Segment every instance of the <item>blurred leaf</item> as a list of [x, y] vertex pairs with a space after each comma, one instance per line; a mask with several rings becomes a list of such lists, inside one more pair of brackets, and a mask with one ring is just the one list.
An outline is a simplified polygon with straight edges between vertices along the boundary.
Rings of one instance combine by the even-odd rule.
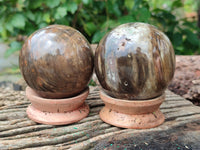
[[121, 14], [119, 7], [119, 5], [114, 1], [107, 1], [106, 6], [107, 8], [108, 6], [108, 10], [109, 14], [112, 14], [116, 16], [120, 16]]
[[68, 11], [72, 13], [73, 14], [74, 14], [78, 7], [78, 5], [74, 2], [68, 2], [67, 5]]
[[184, 20], [183, 24], [185, 28], [189, 28], [188, 27], [192, 29], [197, 29], [196, 23], [187, 21], [188, 20]]
[[134, 4], [134, 0], [125, 0], [125, 6], [130, 10], [132, 10]]
[[183, 2], [180, 0], [176, 0], [172, 3], [172, 7], [171, 10], [178, 8], [183, 7]]
[[50, 23], [51, 22], [50, 15], [49, 13], [45, 13], [43, 16], [43, 21], [46, 21], [44, 22]]
[[43, 14], [40, 12], [36, 12], [35, 16], [35, 20], [36, 24], [38, 24], [42, 22], [43, 20]]
[[183, 53], [184, 53], [184, 48], [182, 46], [178, 46], [177, 48], [176, 46], [175, 53], [179, 55]]
[[8, 57], [15, 52], [21, 49], [22, 45], [20, 42], [15, 41], [11, 43], [10, 44], [10, 48], [7, 49], [4, 55], [6, 58]]
[[132, 9], [138, 9], [140, 6], [142, 2], [142, 0], [134, 0], [134, 8]]
[[[200, 54], [200, 43], [197, 34], [200, 30], [197, 26], [197, 20], [193, 19], [189, 20], [186, 18], [180, 18], [179, 14], [176, 13], [176, 9], [186, 5], [182, 0], [164, 1], [160, 1], [154, 0], [150, 1], [144, 0], [127, 0], [123, 1], [117, 0], [68, 0], [38, 0], [34, 1], [30, 0], [0, 0], [0, 38], [6, 40], [10, 37], [14, 37], [20, 34], [29, 35], [36, 30], [50, 24], [60, 24], [72, 26], [79, 30], [88, 38], [89, 42], [93, 42], [97, 43], [105, 34], [107, 32], [119, 25], [125, 23], [138, 21], [142, 22], [146, 22], [156, 26], [170, 38], [174, 46], [176, 53], [183, 54], [187, 54], [194, 52]], [[78, 13], [75, 12], [79, 9]]]
[[36, 20], [35, 19], [35, 15], [30, 11], [27, 11], [25, 14], [29, 20], [30, 19], [32, 21]]
[[3, 28], [1, 31], [1, 36], [5, 41], [8, 37], [7, 36], [7, 32], [6, 28]]
[[60, 0], [60, 2], [61, 4], [66, 2], [66, 0]]
[[137, 17], [136, 15], [137, 21], [148, 22], [149, 18], [150, 18], [151, 14], [149, 10], [146, 8], [144, 7], [140, 9], [137, 11]]
[[176, 47], [181, 45], [182, 43], [182, 34], [178, 33], [174, 33], [176, 34], [173, 34], [173, 38], [172, 39], [174, 47], [175, 45]]
[[43, 0], [35, 0], [37, 1], [31, 2], [29, 3], [30, 7], [31, 8], [35, 9], [41, 7], [41, 6], [43, 2]]
[[200, 39], [199, 41], [198, 36], [189, 30], [185, 30], [187, 37], [187, 39], [191, 44], [196, 45], [198, 46], [200, 42]]
[[102, 30], [106, 30], [114, 28], [121, 23], [117, 23], [117, 22], [113, 20], [109, 20], [105, 22], [104, 22], [101, 27]]
[[135, 22], [135, 18], [132, 16], [128, 15], [126, 16], [120, 17], [118, 21], [120, 24], [128, 23], [131, 22]]
[[84, 29], [89, 36], [90, 36], [95, 32], [97, 27], [96, 26], [93, 22], [89, 22], [85, 24], [84, 25]]
[[171, 13], [166, 11], [163, 11], [162, 15], [164, 15], [162, 16], [166, 18], [165, 19], [173, 21], [177, 18]]
[[[9, 16], [7, 22], [6, 20], [5, 25], [6, 29], [10, 32], [13, 32], [14, 28], [12, 21], [12, 17]], [[3, 22], [2, 23], [3, 25]]]
[[92, 39], [92, 43], [98, 43], [101, 39], [106, 33], [106, 31], [97, 31], [94, 35]]
[[64, 20], [63, 18], [56, 20], [56, 24], [58, 24], [69, 25], [70, 19], [68, 19], [67, 15]]
[[38, 30], [38, 25], [37, 27], [32, 25], [34, 24], [30, 22], [27, 22], [25, 28], [27, 36], [28, 35], [32, 34], [37, 28]]
[[45, 1], [44, 1], [48, 7], [53, 8], [57, 7], [60, 3], [60, 0], [47, 0]]
[[7, 8], [5, 5], [0, 5], [0, 14], [5, 12]]
[[11, 22], [12, 26], [18, 28], [23, 29], [25, 25], [25, 16], [22, 14], [14, 14], [11, 18]]
[[44, 22], [43, 22], [39, 24], [39, 28], [43, 28], [47, 26], [48, 26], [48, 24]]
[[176, 18], [172, 13], [171, 11], [168, 11], [164, 9], [163, 9], [158, 8], [154, 9], [152, 13], [154, 16], [161, 17], [164, 19], [174, 21]]
[[63, 18], [67, 13], [67, 8], [65, 7], [58, 7], [55, 14], [55, 18], [58, 19]]
[[87, 4], [85, 5], [89, 4], [90, 0], [82, 0], [83, 4]]
[[26, 0], [17, 0], [17, 5], [16, 6], [19, 11], [23, 11], [22, 10], [24, 6], [24, 1]]

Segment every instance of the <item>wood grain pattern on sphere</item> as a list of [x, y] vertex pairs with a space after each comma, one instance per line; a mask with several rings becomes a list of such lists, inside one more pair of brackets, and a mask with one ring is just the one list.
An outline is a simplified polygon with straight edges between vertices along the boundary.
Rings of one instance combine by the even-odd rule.
[[139, 100], [153, 98], [161, 95], [164, 91], [173, 77], [175, 68], [175, 56], [172, 44], [168, 38], [165, 34], [154, 27], [148, 24], [140, 23], [127, 23], [119, 26], [103, 37], [98, 46], [95, 53], [95, 71], [97, 75], [99, 81], [101, 85], [106, 93], [113, 97], [124, 99], [134, 99]]
[[24, 44], [20, 53], [19, 61], [20, 63], [20, 68], [24, 78], [28, 85], [35, 90], [44, 97], [55, 98], [69, 97], [75, 95], [79, 93], [85, 89], [92, 75], [93, 71], [93, 56], [91, 48], [89, 43], [81, 33], [74, 29], [70, 27], [59, 25], [52, 25], [45, 28], [39, 30], [33, 33]]

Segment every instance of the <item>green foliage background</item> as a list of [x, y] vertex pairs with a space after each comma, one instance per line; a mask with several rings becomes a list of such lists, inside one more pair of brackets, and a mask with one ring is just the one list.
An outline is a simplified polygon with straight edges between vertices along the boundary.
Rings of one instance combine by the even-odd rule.
[[[84, 34], [91, 43], [98, 43], [103, 36], [109, 31], [118, 25], [129, 22], [144, 22], [152, 24], [156, 26], [161, 30], [166, 33], [172, 42], [173, 43], [176, 54], [200, 54], [200, 44], [198, 36], [199, 29], [197, 27], [197, 20], [191, 20], [189, 21], [185, 18], [183, 18], [176, 14], [177, 9], [184, 7], [184, 5], [181, 0], [175, 0], [169, 1], [166, 9], [162, 8], [156, 0], [152, 0], [149, 2], [145, 0], [69, 0], [4, 0], [0, 0], [0, 37], [5, 41], [11, 37], [15, 37], [18, 35], [29, 35], [35, 31], [50, 24], [60, 24], [72, 26]], [[22, 47], [22, 43], [16, 41], [10, 42], [10, 49], [6, 52], [6, 56], [8, 56]]]

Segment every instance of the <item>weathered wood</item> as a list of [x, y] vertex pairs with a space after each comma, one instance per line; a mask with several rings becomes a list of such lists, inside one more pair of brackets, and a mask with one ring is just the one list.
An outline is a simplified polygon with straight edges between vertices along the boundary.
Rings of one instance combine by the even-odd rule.
[[[155, 128], [143, 130], [125, 129], [112, 126], [101, 121], [98, 114], [104, 104], [99, 97], [99, 87], [90, 87], [90, 93], [86, 101], [90, 107], [90, 112], [88, 117], [75, 124], [58, 126], [38, 124], [27, 118], [26, 109], [30, 103], [25, 96], [25, 92], [10, 91], [5, 89], [1, 89], [0, 98], [1, 105], [0, 106], [0, 149], [43, 149], [47, 150], [56, 149], [81, 149], [79, 150], [88, 149], [131, 149], [131, 147], [138, 149], [157, 149], [168, 146], [170, 149], [194, 149], [198, 146], [200, 146], [200, 108], [194, 105], [190, 102], [177, 95], [176, 95], [169, 91], [166, 91], [166, 100], [161, 106], [161, 111], [165, 114], [166, 120], [161, 126]], [[177, 142], [179, 146], [175, 146]], [[162, 141], [166, 142], [163, 145]]]

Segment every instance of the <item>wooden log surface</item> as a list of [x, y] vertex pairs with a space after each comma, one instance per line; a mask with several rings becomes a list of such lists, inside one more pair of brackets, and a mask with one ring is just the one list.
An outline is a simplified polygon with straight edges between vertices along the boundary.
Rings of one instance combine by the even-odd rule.
[[27, 107], [30, 103], [25, 96], [25, 91], [14, 91], [6, 89], [0, 89], [0, 150], [9, 149], [42, 149], [46, 150], [63, 149], [85, 150], [90, 149], [157, 149], [200, 149], [200, 108], [194, 105], [190, 102], [175, 94], [169, 91], [166, 91], [166, 100], [161, 106], [161, 110], [164, 114], [166, 118], [165, 122], [160, 126], [155, 128], [139, 130], [133, 129], [122, 129], [105, 123], [100, 119], [98, 114], [100, 110], [104, 105], [99, 96], [99, 86], [95, 87], [90, 87], [90, 93], [86, 101], [90, 107], [90, 112], [88, 117], [74, 124], [58, 126], [50, 125], [45, 125], [34, 122], [28, 118], [25, 111]]

